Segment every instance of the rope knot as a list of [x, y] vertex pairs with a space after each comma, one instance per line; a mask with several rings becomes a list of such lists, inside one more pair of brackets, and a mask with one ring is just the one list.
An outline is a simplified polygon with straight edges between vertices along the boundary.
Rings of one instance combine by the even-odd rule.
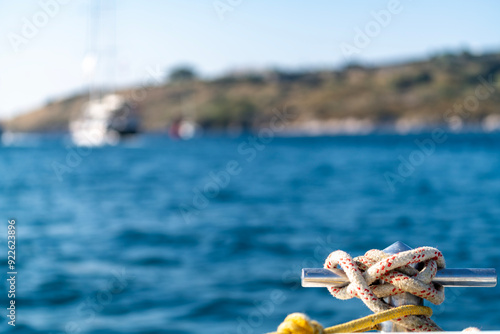
[[311, 319], [306, 315], [302, 313], [292, 313], [286, 317], [284, 321], [280, 324], [277, 330], [277, 333], [282, 334], [323, 334], [323, 327], [317, 322]]
[[[392, 308], [381, 299], [383, 298], [404, 293], [410, 293], [418, 297], [426, 299], [435, 304], [441, 304], [444, 300], [444, 287], [432, 284], [432, 280], [438, 269], [445, 268], [445, 262], [443, 256], [439, 250], [429, 247], [422, 247], [392, 255], [387, 254], [379, 250], [370, 250], [364, 255], [353, 259], [350, 255], [342, 251], [336, 251], [330, 254], [325, 262], [324, 267], [328, 269], [340, 266], [346, 274], [350, 282], [347, 286], [339, 288], [329, 287], [329, 291], [336, 298], [341, 299], [360, 298], [375, 314]], [[422, 331], [427, 330], [436, 330], [437, 326], [429, 318], [423, 317], [410, 316], [402, 319], [396, 319], [401, 324], [410, 329]], [[419, 271], [410, 265], [423, 262], [424, 268]]]

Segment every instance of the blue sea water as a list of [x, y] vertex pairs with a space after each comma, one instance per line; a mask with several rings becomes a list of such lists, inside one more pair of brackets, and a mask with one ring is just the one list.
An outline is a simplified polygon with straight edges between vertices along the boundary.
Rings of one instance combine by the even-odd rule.
[[[382, 249], [399, 240], [413, 247], [436, 246], [443, 252], [449, 267], [500, 267], [500, 134], [448, 134], [444, 142], [429, 144], [430, 134], [416, 136], [377, 135], [341, 137], [277, 138], [264, 145], [252, 146], [248, 138], [209, 137], [176, 142], [161, 136], [142, 136], [116, 146], [79, 150], [71, 145], [66, 136], [30, 136], [0, 148], [0, 211], [3, 222], [0, 226], [2, 257], [1, 332], [38, 333], [264, 333], [274, 330], [289, 312], [303, 312], [327, 326], [350, 320], [370, 313], [360, 300], [334, 300], [324, 288], [300, 288], [300, 270], [304, 267], [320, 267], [329, 252], [340, 249], [357, 256], [372, 248]], [[441, 306], [433, 306], [433, 319], [446, 330], [460, 330], [471, 325], [485, 330], [500, 329], [500, 288], [458, 288], [446, 290], [447, 300]], [[7, 325], [7, 220], [16, 218], [17, 234], [16, 328]], [[424, 151], [415, 143], [416, 139], [428, 144]]]

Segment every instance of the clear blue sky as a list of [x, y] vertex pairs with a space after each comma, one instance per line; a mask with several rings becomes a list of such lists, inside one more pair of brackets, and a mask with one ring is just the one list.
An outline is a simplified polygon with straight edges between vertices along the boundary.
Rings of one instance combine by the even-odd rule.
[[[356, 2], [352, 1], [242, 0], [143, 0], [118, 0], [116, 14], [116, 85], [138, 85], [148, 78], [148, 69], [167, 71], [177, 64], [193, 64], [203, 76], [212, 76], [234, 69], [277, 67], [291, 68], [340, 66], [352, 59], [375, 63], [424, 57], [441, 51], [466, 49], [478, 53], [500, 49], [499, 27], [500, 2], [493, 0], [477, 2], [463, 1], [399, 0], [401, 12], [392, 15], [389, 23], [377, 32], [371, 12], [388, 9], [389, 0]], [[41, 104], [49, 99], [62, 97], [85, 88], [88, 81], [82, 70], [82, 62], [89, 51], [89, 0], [28, 0], [18, 1], [0, 0], [0, 118], [7, 118]], [[361, 48], [354, 58], [346, 57], [341, 51], [342, 42], [353, 45], [357, 27], [363, 30], [371, 23], [374, 32], [369, 44]], [[14, 35], [23, 37], [23, 26], [38, 19], [38, 33], [22, 41], [16, 53], [11, 41]], [[53, 17], [44, 22], [41, 3], [61, 2]], [[213, 5], [233, 3], [232, 10], [225, 12], [222, 21]], [[109, 80], [112, 75], [100, 74]]]

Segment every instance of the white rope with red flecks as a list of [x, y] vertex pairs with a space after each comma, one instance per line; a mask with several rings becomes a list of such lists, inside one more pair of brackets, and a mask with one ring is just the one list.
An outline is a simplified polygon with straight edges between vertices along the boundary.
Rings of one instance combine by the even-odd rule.
[[[444, 302], [444, 288], [431, 282], [437, 270], [445, 267], [445, 262], [442, 253], [437, 249], [430, 247], [421, 247], [415, 249], [398, 253], [394, 255], [390, 255], [378, 250], [369, 250], [364, 256], [360, 256], [353, 259], [350, 255], [343, 251], [336, 251], [330, 254], [324, 263], [324, 268], [335, 268], [339, 266], [343, 269], [349, 279], [350, 284], [341, 288], [328, 287], [331, 294], [338, 299], [348, 299], [356, 297], [362, 300], [372, 312], [377, 313], [393, 308], [382, 300], [383, 298], [407, 292], [419, 297], [426, 299], [436, 305]], [[392, 321], [412, 331], [443, 331], [430, 318], [423, 316], [407, 316]], [[424, 268], [419, 271], [409, 265], [423, 262]]]

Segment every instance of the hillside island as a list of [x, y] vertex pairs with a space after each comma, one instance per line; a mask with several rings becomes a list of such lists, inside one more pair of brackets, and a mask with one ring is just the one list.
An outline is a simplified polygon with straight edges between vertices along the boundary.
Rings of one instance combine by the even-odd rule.
[[[368, 133], [381, 129], [393, 130], [401, 133], [417, 131], [439, 125], [454, 130], [470, 127], [491, 131], [500, 130], [500, 53], [473, 55], [467, 52], [452, 54], [442, 54], [425, 60], [380, 66], [350, 64], [337, 70], [293, 71], [273, 70], [236, 72], [212, 79], [200, 79], [190, 67], [181, 67], [173, 70], [164, 83], [125, 89], [116, 92], [131, 101], [139, 111], [142, 132], [162, 132], [179, 119], [187, 119], [196, 123], [205, 131], [221, 131], [252, 130], [267, 126], [277, 112], [285, 110], [293, 116], [285, 123], [285, 131], [310, 134], [357, 134]], [[67, 132], [69, 122], [76, 117], [88, 99], [87, 94], [76, 94], [64, 99], [51, 101], [41, 108], [26, 113], [4, 122], [5, 130], [16, 132]]]

